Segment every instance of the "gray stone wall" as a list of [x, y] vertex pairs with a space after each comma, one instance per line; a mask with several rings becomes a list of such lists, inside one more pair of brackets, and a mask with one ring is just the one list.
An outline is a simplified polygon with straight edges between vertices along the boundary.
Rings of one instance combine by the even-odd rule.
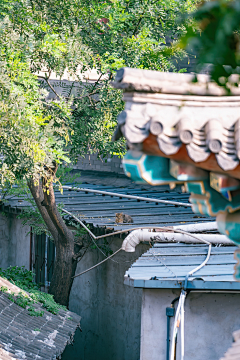
[[23, 226], [21, 220], [16, 218], [16, 215], [11, 214], [5, 215], [0, 213], [0, 251], [1, 255], [0, 260], [0, 267], [5, 268], [12, 266], [24, 266], [29, 270], [30, 262], [30, 241], [29, 226]]
[[[186, 297], [185, 308], [185, 360], [201, 360], [205, 359], [212, 360], [219, 360], [232, 344], [232, 332], [236, 330], [240, 329], [240, 317], [238, 316], [240, 309], [240, 294], [234, 293], [208, 293], [192, 292]], [[166, 307], [170, 307], [171, 301], [177, 296], [179, 296], [180, 291], [153, 289], [143, 290], [142, 309], [141, 338], [141, 355], [140, 360], [166, 360], [166, 341], [167, 333], [166, 329], [167, 325]], [[178, 344], [177, 359], [180, 359], [180, 336], [178, 336]], [[170, 324], [173, 325], [173, 317]]]
[[120, 174], [124, 173], [121, 162], [121, 159], [116, 156], [106, 158], [102, 158], [98, 159], [97, 154], [87, 154], [84, 158], [80, 158], [78, 162], [74, 167], [74, 169], [83, 170], [94, 170], [99, 171], [112, 172]]

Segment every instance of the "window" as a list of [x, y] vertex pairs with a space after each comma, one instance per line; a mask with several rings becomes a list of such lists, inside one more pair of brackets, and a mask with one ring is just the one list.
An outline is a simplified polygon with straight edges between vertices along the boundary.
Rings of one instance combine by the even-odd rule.
[[55, 245], [46, 234], [38, 235], [33, 234], [31, 238], [31, 262], [30, 266], [31, 270], [35, 273], [35, 279], [36, 283], [41, 284], [42, 290], [48, 290], [51, 280], [53, 272], [55, 256]]

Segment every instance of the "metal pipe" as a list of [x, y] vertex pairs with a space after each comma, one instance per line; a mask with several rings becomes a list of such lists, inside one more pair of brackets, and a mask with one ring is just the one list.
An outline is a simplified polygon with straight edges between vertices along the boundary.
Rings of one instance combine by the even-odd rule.
[[[166, 360], [169, 360], [170, 351], [169, 347], [170, 341], [170, 317], [167, 313], [167, 343], [166, 356]], [[167, 311], [170, 308], [166, 308], [166, 313]]]
[[174, 205], [188, 207], [192, 207], [192, 204], [179, 202], [172, 201], [168, 200], [164, 200], [152, 198], [143, 197], [131, 195], [127, 195], [119, 193], [108, 192], [104, 191], [90, 189], [84, 188], [78, 188], [71, 186], [62, 186], [63, 189], [66, 189], [72, 191], [79, 191], [87, 193], [93, 193], [97, 194], [113, 196], [121, 198], [133, 199], [141, 201], [145, 201], [159, 203]]
[[166, 338], [167, 343], [166, 356], [166, 360], [169, 360], [170, 356], [170, 318], [174, 316], [175, 310], [173, 304], [174, 303], [171, 303], [171, 307], [167, 307], [166, 309], [167, 323], [167, 340]]

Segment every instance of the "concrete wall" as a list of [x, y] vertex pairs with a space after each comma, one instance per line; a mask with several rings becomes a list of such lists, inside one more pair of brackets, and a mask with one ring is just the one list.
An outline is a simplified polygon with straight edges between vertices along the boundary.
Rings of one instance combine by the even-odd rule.
[[78, 162], [74, 167], [74, 169], [85, 170], [93, 170], [111, 172], [122, 174], [124, 173], [123, 168], [121, 163], [121, 159], [116, 156], [106, 158], [102, 158], [98, 159], [97, 154], [87, 154], [84, 158], [80, 158]]
[[[232, 343], [232, 332], [240, 328], [240, 294], [220, 293], [203, 293], [191, 292], [186, 299], [185, 308], [185, 360], [219, 360]], [[179, 295], [179, 291], [143, 289], [142, 308], [141, 339], [141, 360], [166, 360], [166, 328], [167, 324], [166, 307], [170, 306], [172, 300]], [[180, 359], [180, 349], [178, 345], [177, 359]], [[173, 326], [173, 317], [170, 322]], [[177, 342], [180, 344], [180, 337]]]
[[16, 218], [16, 215], [11, 214], [5, 215], [0, 213], [0, 251], [1, 255], [0, 260], [0, 267], [6, 268], [10, 266], [24, 266], [29, 270], [30, 262], [30, 234], [27, 234], [29, 230], [29, 226], [23, 226], [21, 220]]
[[[130, 266], [142, 253], [147, 251], [148, 245], [141, 245], [137, 248], [136, 253], [129, 253], [121, 252], [113, 258], [114, 261], [109, 260], [105, 263], [83, 275], [79, 277], [75, 278], [70, 297], [70, 310], [82, 316], [81, 322], [82, 332], [77, 332], [74, 347], [68, 347], [62, 356], [62, 360], [139, 360], [140, 352], [140, 333], [141, 311], [141, 303], [142, 289], [138, 290], [127, 286], [123, 284], [125, 272]], [[84, 270], [104, 259], [103, 255], [95, 248], [85, 255], [85, 259], [78, 264], [76, 274]], [[111, 247], [114, 252], [119, 248], [120, 249], [123, 239], [113, 238]]]
[[[149, 245], [139, 245], [135, 253], [129, 253], [121, 252], [113, 258], [114, 261], [109, 260], [95, 269], [75, 279], [70, 296], [70, 310], [75, 312], [82, 317], [81, 322], [82, 332], [78, 331], [76, 333], [74, 346], [67, 346], [61, 360], [139, 360], [140, 354], [140, 336], [142, 289], [137, 290], [123, 284], [125, 272], [135, 260], [143, 253], [147, 251]], [[0, 267], [6, 268], [11, 265], [25, 266], [29, 270], [30, 250], [30, 235], [26, 234], [30, 230], [28, 226], [23, 227], [20, 220], [14, 215], [9, 214], [6, 216], [0, 214], [0, 248], [1, 254], [0, 263]], [[105, 257], [96, 249], [90, 249], [78, 265], [76, 274], [100, 262]], [[114, 252], [121, 247], [123, 239], [117, 238], [110, 238], [111, 248]]]

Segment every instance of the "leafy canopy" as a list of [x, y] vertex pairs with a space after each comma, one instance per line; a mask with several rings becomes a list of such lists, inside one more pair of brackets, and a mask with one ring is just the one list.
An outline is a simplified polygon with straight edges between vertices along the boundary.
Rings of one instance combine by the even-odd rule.
[[[184, 52], [174, 43], [185, 30], [185, 23], [179, 23], [177, 19], [194, 8], [194, 0], [183, 0], [109, 0], [103, 1], [71, 0], [2, 0], [0, 4], [0, 122], [1, 185], [7, 180], [11, 183], [21, 179], [38, 176], [53, 178], [52, 169], [55, 164], [72, 161], [89, 151], [97, 151], [101, 154], [123, 154], [123, 142], [111, 143], [110, 139], [116, 123], [116, 117], [123, 107], [121, 91], [112, 90], [110, 84], [116, 70], [123, 66], [134, 67], [164, 71], [169, 70], [176, 71], [176, 58], [184, 56]], [[51, 85], [51, 75], [63, 76], [65, 70], [74, 80], [65, 98], [61, 97]], [[83, 73], [94, 68], [100, 77], [97, 82], [83, 80]], [[54, 91], [54, 99], [50, 100], [44, 88]], [[44, 70], [41, 85], [35, 74]], [[78, 89], [73, 98], [73, 84]], [[166, 39], [170, 39], [172, 46], [166, 45]]]
[[[207, 63], [209, 66], [209, 71], [212, 79], [218, 84], [227, 88], [227, 84], [230, 79], [228, 78], [233, 74], [240, 75], [240, 60], [239, 41], [240, 19], [240, 1], [238, 0], [233, 1], [227, 0], [218, 0], [214, 1], [204, 1], [199, 8], [190, 15], [194, 22], [187, 29], [186, 35], [181, 39], [180, 46], [198, 54], [197, 58], [198, 64], [197, 72], [205, 68]], [[235, 77], [236, 85], [239, 84]]]

